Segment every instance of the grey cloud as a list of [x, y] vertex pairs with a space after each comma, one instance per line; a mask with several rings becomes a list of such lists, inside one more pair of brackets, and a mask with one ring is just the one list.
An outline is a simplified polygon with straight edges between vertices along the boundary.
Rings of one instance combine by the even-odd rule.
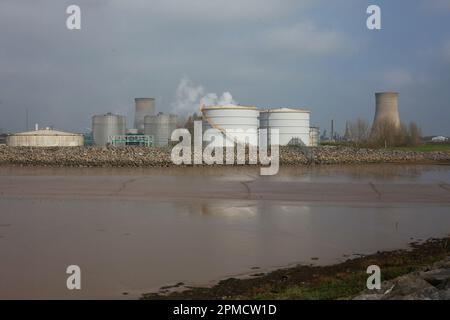
[[[387, 86], [383, 72], [394, 68], [405, 69], [414, 76], [418, 73], [415, 66], [405, 61], [401, 66], [380, 57], [383, 53], [377, 52], [377, 35], [364, 33], [364, 7], [359, 1], [349, 0], [344, 2], [316, 1], [261, 1], [257, 0], [237, 1], [214, 0], [164, 1], [127, 0], [63, 1], [35, 0], [3, 0], [0, 4], [0, 33], [2, 44], [0, 48], [0, 127], [12, 130], [23, 130], [25, 109], [30, 109], [31, 121], [49, 124], [61, 129], [79, 131], [89, 127], [91, 115], [109, 111], [117, 111], [127, 115], [131, 124], [133, 100], [134, 96], [155, 96], [159, 110], [169, 111], [176, 98], [176, 90], [181, 78], [186, 75], [195, 83], [204, 87], [206, 92], [230, 92], [239, 103], [263, 106], [309, 106], [313, 111], [313, 122], [326, 127], [333, 116], [340, 123], [357, 116], [372, 117], [373, 91], [378, 87]], [[82, 7], [82, 30], [72, 32], [65, 29], [66, 7], [75, 2]], [[426, 95], [442, 80], [434, 70], [418, 70], [430, 79]], [[441, 106], [445, 96], [440, 94], [434, 104]], [[405, 89], [415, 87], [415, 77]], [[354, 31], [354, 25], [361, 25], [362, 31]], [[400, 46], [392, 49], [402, 53], [404, 48]], [[345, 25], [346, 20], [351, 20], [351, 28]], [[432, 57], [438, 66], [443, 63]], [[355, 13], [359, 19], [353, 22]], [[441, 44], [439, 52], [445, 52]], [[412, 109], [419, 107], [413, 102]]]

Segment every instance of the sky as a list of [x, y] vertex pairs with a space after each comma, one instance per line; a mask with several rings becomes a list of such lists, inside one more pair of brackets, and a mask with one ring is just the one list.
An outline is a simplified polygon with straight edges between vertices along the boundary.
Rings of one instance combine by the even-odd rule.
[[[158, 112], [195, 112], [203, 95], [231, 96], [236, 103], [264, 108], [290, 107], [307, 108], [312, 111], [311, 123], [329, 131], [332, 118], [338, 130], [345, 130], [345, 122], [362, 118], [372, 123], [375, 109], [374, 93], [380, 91], [398, 91], [400, 95], [400, 115], [403, 122], [416, 121], [426, 135], [450, 135], [450, 0], [303, 0], [70, 0], [0, 0], [0, 130], [14, 132], [25, 130], [27, 109], [31, 129], [34, 123], [72, 132], [84, 132], [90, 129], [92, 115], [113, 112], [127, 115], [129, 128], [134, 120], [134, 97], [155, 97]], [[381, 7], [382, 30], [369, 30], [366, 26], [368, 5], [377, 5]], [[68, 5], [78, 5], [81, 9], [81, 30], [68, 30], [66, 25]]]

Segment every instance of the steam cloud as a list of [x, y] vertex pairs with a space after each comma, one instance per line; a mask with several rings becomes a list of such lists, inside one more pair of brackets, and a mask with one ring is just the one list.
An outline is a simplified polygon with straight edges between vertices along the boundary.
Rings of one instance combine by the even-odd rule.
[[210, 106], [215, 105], [221, 106], [226, 105], [236, 105], [237, 103], [233, 98], [230, 92], [225, 92], [221, 95], [214, 93], [204, 93], [206, 92], [203, 86], [197, 86], [187, 77], [182, 77], [176, 91], [175, 100], [171, 105], [174, 113], [178, 114], [187, 115], [196, 112], [198, 113], [200, 105]]

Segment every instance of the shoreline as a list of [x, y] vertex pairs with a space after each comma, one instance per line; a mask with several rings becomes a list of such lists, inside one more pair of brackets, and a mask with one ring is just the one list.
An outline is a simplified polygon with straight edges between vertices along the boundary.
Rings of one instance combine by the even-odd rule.
[[[70, 167], [87, 168], [92, 167], [115, 168], [126, 167], [124, 168], [200, 167], [230, 166], [237, 167], [260, 167], [261, 165], [207, 165], [183, 165], [179, 166], [172, 163], [170, 155], [172, 150], [168, 147], [162, 148], [128, 147], [120, 148], [74, 147], [57, 147], [41, 148], [0, 146], [0, 166], [37, 167]], [[450, 152], [446, 151], [421, 152], [384, 149], [367, 149], [347, 147], [331, 147], [324, 146], [315, 148], [280, 147], [280, 166], [300, 166], [346, 164], [378, 164], [382, 163], [399, 164], [450, 164]]]
[[[288, 299], [301, 300], [346, 300], [350, 299], [361, 300], [375, 300], [390, 299], [395, 300], [408, 299], [412, 297], [426, 299], [450, 299], [450, 236], [440, 239], [432, 238], [422, 242], [411, 242], [408, 249], [403, 249], [379, 252], [366, 255], [358, 255], [343, 262], [330, 265], [297, 265], [265, 270], [255, 267], [253, 273], [223, 279], [209, 286], [191, 286], [180, 283], [161, 287], [158, 292], [145, 293], [141, 295], [140, 299], [145, 300], [254, 300], [284, 300]], [[382, 269], [382, 290], [369, 291], [365, 288], [368, 275], [365, 271], [369, 265], [378, 265]], [[422, 286], [417, 289], [417, 282]]]

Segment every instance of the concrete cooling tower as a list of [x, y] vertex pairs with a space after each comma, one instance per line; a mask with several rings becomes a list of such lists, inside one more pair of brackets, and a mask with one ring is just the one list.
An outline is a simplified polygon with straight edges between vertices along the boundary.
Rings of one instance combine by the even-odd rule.
[[135, 117], [134, 128], [138, 130], [138, 133], [143, 134], [144, 132], [144, 121], [146, 116], [153, 116], [156, 114], [155, 107], [155, 99], [153, 98], [135, 98]]
[[399, 94], [394, 92], [383, 92], [381, 93], [376, 93], [376, 109], [375, 116], [372, 128], [375, 129], [380, 126], [387, 123], [393, 124], [395, 127], [399, 128], [401, 124], [399, 115], [398, 106], [398, 98]]

